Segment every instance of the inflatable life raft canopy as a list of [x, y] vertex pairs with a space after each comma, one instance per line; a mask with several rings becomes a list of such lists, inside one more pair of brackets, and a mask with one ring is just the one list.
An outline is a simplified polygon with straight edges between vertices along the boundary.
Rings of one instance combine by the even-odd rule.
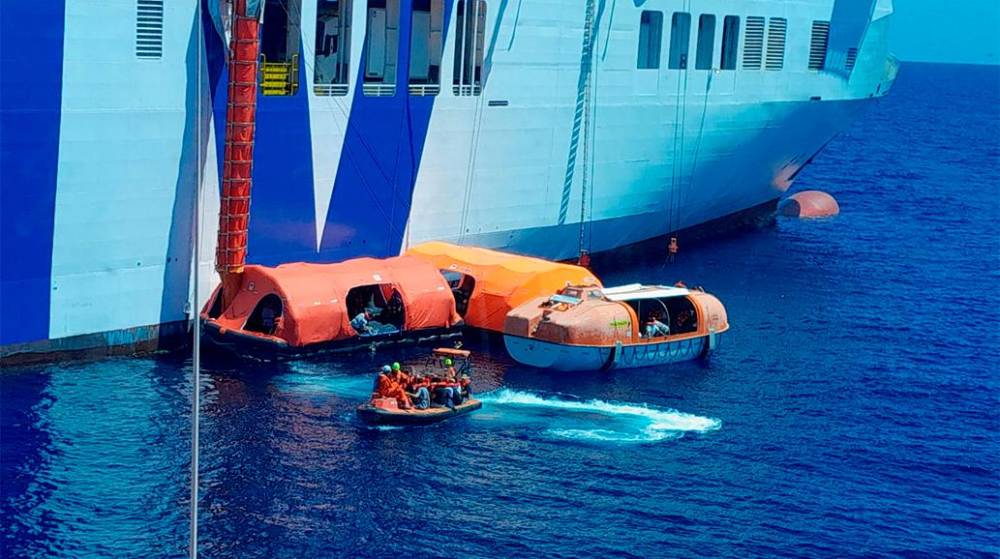
[[547, 297], [569, 285], [602, 285], [592, 272], [582, 267], [475, 247], [459, 246], [442, 242], [429, 242], [407, 249], [406, 254], [432, 264], [445, 275], [458, 303], [457, 308], [467, 325], [502, 333], [507, 312], [536, 297]]
[[271, 267], [252, 265], [246, 266], [240, 289], [230, 305], [223, 309], [217, 288], [202, 312], [203, 319], [218, 326], [221, 332], [229, 330], [284, 342], [293, 347], [356, 338], [358, 333], [350, 326], [350, 319], [374, 299], [377, 304], [386, 305], [398, 292], [397, 301], [402, 303], [402, 310], [393, 314], [400, 320], [395, 326], [402, 331], [448, 328], [460, 322], [449, 286], [436, 267], [418, 258], [402, 256], [385, 259], [360, 258], [333, 264], [294, 263]]

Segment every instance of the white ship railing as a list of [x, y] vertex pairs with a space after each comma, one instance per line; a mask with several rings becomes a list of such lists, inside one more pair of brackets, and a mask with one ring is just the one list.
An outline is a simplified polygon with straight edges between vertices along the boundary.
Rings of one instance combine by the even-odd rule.
[[349, 85], [345, 84], [315, 84], [313, 87], [314, 94], [317, 96], [346, 96], [349, 91]]
[[367, 96], [385, 96], [390, 97], [395, 95], [396, 91], [396, 84], [365, 83], [363, 86], [363, 93]]

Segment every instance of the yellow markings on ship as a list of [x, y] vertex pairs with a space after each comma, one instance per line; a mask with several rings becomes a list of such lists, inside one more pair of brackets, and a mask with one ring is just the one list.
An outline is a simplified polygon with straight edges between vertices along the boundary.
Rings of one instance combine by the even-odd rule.
[[624, 328], [629, 328], [631, 324], [630, 320], [616, 320], [609, 323], [612, 328], [626, 327]]
[[262, 53], [260, 61], [260, 77], [261, 94], [269, 96], [283, 96], [294, 95], [298, 87], [298, 55], [293, 55], [290, 62], [268, 62]]

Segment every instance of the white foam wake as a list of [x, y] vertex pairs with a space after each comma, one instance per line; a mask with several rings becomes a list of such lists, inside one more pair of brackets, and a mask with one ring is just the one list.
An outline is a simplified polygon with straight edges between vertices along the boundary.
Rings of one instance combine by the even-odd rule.
[[[681, 412], [673, 409], [661, 408], [638, 404], [617, 403], [600, 400], [578, 401], [552, 397], [544, 397], [533, 393], [507, 389], [502, 389], [482, 396], [482, 401], [497, 405], [533, 407], [563, 411], [573, 414], [597, 414], [619, 421], [613, 426], [580, 425], [569, 428], [550, 428], [545, 433], [563, 438], [603, 441], [632, 442], [652, 442], [677, 438], [688, 432], [706, 433], [721, 428], [721, 420]], [[583, 417], [579, 419], [580, 423], [594, 423], [596, 419]]]

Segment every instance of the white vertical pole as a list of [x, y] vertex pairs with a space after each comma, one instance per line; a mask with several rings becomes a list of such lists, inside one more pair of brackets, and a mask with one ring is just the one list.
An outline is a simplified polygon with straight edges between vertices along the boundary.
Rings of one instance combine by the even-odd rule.
[[197, 137], [195, 146], [197, 163], [193, 218], [193, 251], [194, 268], [192, 276], [193, 288], [193, 302], [191, 309], [193, 314], [192, 329], [192, 369], [193, 373], [192, 386], [191, 480], [190, 493], [190, 529], [189, 558], [197, 559], [198, 555], [199, 449], [200, 373], [200, 306], [199, 287], [200, 265], [200, 232], [201, 190], [203, 169], [202, 152], [202, 71], [204, 31], [202, 16], [202, 2], [198, 0], [197, 17], [198, 26], [197, 41], [197, 68], [196, 131]]

